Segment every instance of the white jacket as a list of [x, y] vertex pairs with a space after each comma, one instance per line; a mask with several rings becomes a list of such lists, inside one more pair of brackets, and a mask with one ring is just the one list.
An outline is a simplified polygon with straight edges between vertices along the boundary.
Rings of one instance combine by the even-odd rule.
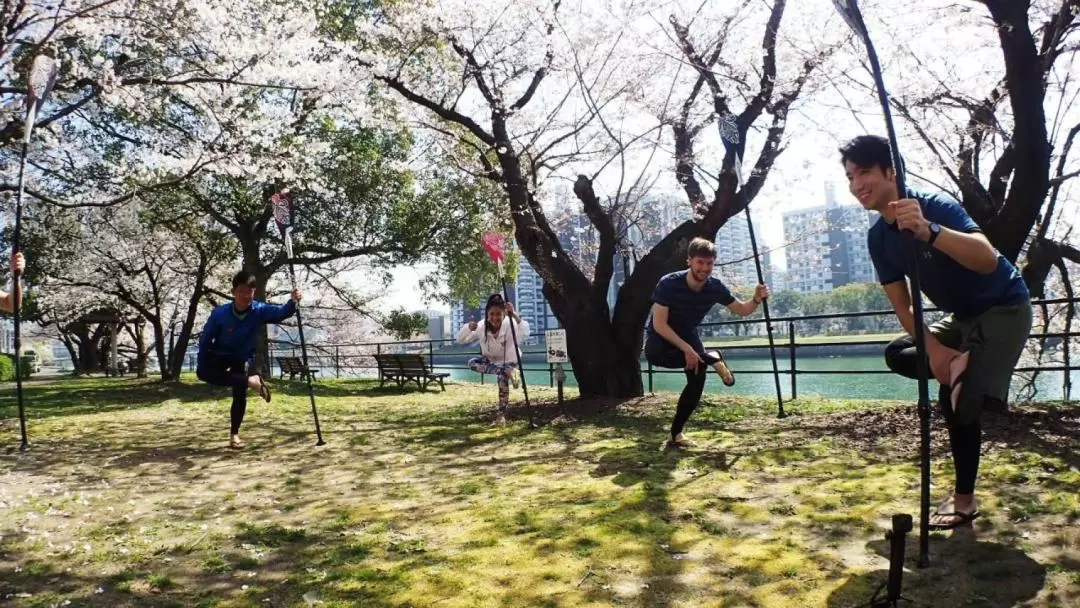
[[476, 330], [470, 330], [468, 323], [462, 327], [457, 336], [456, 341], [460, 344], [468, 344], [480, 340], [481, 354], [494, 364], [516, 363], [521, 352], [520, 345], [529, 335], [529, 323], [522, 318], [520, 322], [514, 324], [513, 331], [516, 335], [517, 343], [517, 354], [513, 350], [514, 340], [510, 325], [511, 321], [507, 316], [497, 332], [487, 333], [485, 329], [485, 321], [479, 321]]

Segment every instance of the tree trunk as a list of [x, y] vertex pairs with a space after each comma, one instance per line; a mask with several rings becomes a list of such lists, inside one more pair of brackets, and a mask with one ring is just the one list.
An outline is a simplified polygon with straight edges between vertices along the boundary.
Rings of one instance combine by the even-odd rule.
[[92, 332], [89, 324], [81, 322], [69, 324], [64, 332], [71, 336], [71, 341], [75, 347], [72, 353], [72, 359], [75, 375], [81, 375], [94, 373], [100, 370], [100, 362], [97, 343], [101, 336], [98, 331]]
[[61, 332], [61, 340], [69, 354], [69, 357], [72, 362], [73, 368], [72, 373], [75, 377], [79, 375], [77, 350], [73, 341], [66, 336], [65, 332]]
[[136, 336], [136, 374], [137, 378], [148, 378], [147, 365], [147, 350], [145, 344], [145, 336], [146, 322], [145, 318], [141, 317], [136, 322], [135, 332]]
[[160, 319], [153, 319], [151, 323], [154, 339], [153, 349], [158, 359], [158, 367], [163, 382], [172, 382], [179, 379], [179, 373], [182, 369], [178, 370], [174, 373], [172, 354], [175, 344], [175, 335], [170, 326], [169, 335], [169, 344], [165, 343], [165, 332]]
[[1018, 156], [1005, 203], [988, 227], [988, 237], [1005, 257], [1016, 262], [1044, 204], [1049, 187], [1051, 145], [1049, 143], [1044, 106], [1045, 92], [1043, 62], [1029, 26], [1028, 2], [999, 1], [987, 3], [997, 28], [1005, 61], [1007, 83], [1014, 124], [1011, 146]]
[[170, 326], [170, 333], [174, 336], [174, 340], [170, 347], [168, 355], [168, 380], [173, 381], [179, 380], [182, 373], [190, 340], [194, 331], [194, 325], [198, 311], [198, 307], [203, 295], [209, 260], [205, 252], [201, 252], [200, 264], [192, 290], [189, 296], [187, 311], [180, 327], [180, 335], [174, 335]]
[[625, 398], [643, 395], [639, 355], [641, 348], [641, 327], [624, 327], [613, 324], [606, 304], [600, 308], [592, 307], [588, 293], [576, 292], [578, 296], [571, 298], [564, 297], [546, 283], [543, 292], [553, 311], [566, 331], [568, 356], [582, 396], [603, 396]]

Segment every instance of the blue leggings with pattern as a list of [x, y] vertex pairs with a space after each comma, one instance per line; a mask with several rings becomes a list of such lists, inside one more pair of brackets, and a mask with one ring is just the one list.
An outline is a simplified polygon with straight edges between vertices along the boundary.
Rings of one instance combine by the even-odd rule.
[[509, 398], [510, 371], [517, 368], [517, 364], [513, 363], [495, 364], [485, 357], [477, 357], [468, 360], [468, 367], [475, 372], [491, 374], [495, 375], [497, 380], [499, 404], [498, 405], [499, 410], [506, 410]]

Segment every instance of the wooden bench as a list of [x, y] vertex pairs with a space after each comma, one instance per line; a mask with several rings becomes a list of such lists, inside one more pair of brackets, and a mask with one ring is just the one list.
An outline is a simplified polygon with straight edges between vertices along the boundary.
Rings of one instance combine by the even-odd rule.
[[290, 380], [294, 380], [298, 374], [301, 380], [310, 377], [311, 381], [315, 379], [315, 374], [319, 373], [320, 369], [313, 369], [305, 368], [300, 358], [296, 357], [276, 357], [280, 370], [280, 379], [286, 374], [290, 375]]
[[427, 359], [423, 355], [417, 354], [376, 354], [375, 357], [379, 373], [380, 387], [383, 387], [387, 379], [395, 382], [399, 388], [404, 389], [406, 383], [413, 380], [421, 390], [426, 390], [430, 382], [438, 381], [441, 390], [445, 392], [444, 379], [451, 375], [447, 373], [434, 373], [428, 365]]

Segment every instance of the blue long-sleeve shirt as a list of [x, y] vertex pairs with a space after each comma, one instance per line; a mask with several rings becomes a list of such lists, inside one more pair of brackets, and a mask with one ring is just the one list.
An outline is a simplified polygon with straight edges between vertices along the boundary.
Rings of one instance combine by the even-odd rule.
[[291, 299], [285, 305], [277, 305], [254, 301], [244, 313], [236, 313], [231, 302], [217, 307], [212, 311], [203, 329], [199, 342], [198, 365], [202, 366], [206, 354], [210, 353], [227, 359], [247, 361], [253, 357], [259, 328], [262, 324], [279, 323], [296, 313], [296, 302]]

